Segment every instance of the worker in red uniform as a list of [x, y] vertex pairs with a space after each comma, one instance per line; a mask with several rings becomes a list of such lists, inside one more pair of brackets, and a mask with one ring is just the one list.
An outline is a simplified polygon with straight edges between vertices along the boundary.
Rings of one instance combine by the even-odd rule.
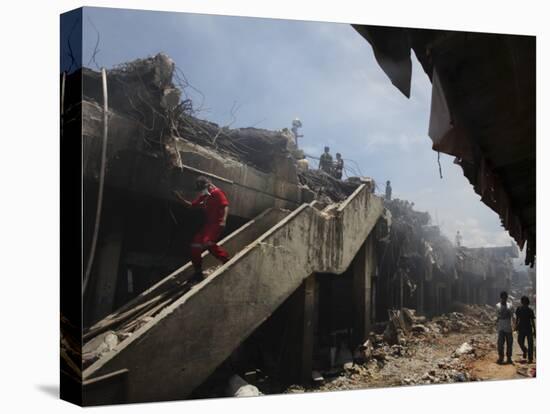
[[216, 243], [221, 235], [225, 227], [228, 214], [229, 203], [223, 191], [214, 185], [205, 176], [199, 176], [196, 180], [195, 185], [196, 189], [199, 193], [198, 197], [191, 202], [187, 201], [178, 191], [174, 192], [179, 201], [187, 207], [201, 209], [204, 214], [205, 221], [202, 227], [194, 236], [191, 243], [191, 258], [195, 271], [194, 280], [199, 281], [203, 280], [204, 276], [202, 270], [202, 259], [201, 255], [204, 250], [208, 250], [215, 257], [223, 263], [225, 263], [230, 259], [227, 251]]

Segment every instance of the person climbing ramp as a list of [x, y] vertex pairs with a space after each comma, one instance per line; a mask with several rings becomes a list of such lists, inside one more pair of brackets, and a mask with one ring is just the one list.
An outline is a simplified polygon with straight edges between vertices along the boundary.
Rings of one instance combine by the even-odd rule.
[[181, 204], [189, 208], [194, 208], [201, 209], [204, 213], [205, 219], [205, 223], [193, 237], [191, 244], [191, 258], [195, 271], [194, 275], [192, 280], [198, 282], [205, 279], [202, 268], [202, 251], [207, 250], [215, 257], [223, 263], [226, 263], [229, 259], [229, 255], [227, 251], [216, 243], [219, 239], [225, 227], [229, 209], [229, 202], [224, 192], [219, 188], [215, 186], [204, 176], [199, 176], [195, 182], [195, 187], [199, 194], [191, 203], [183, 197], [180, 192], [174, 190], [174, 193]]

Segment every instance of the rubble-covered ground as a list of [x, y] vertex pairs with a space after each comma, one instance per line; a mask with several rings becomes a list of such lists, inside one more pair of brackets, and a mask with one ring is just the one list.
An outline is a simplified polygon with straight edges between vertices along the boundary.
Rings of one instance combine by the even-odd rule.
[[[293, 385], [286, 390], [287, 393], [342, 390], [409, 385], [415, 385], [523, 378], [536, 376], [535, 364], [528, 364], [523, 358], [514, 334], [513, 365], [497, 365], [496, 334], [493, 309], [489, 306], [463, 306], [463, 312], [456, 312], [436, 317], [428, 321], [416, 317], [413, 312], [408, 334], [397, 327], [397, 338], [391, 338], [387, 329], [383, 334], [371, 336], [354, 360], [344, 364], [338, 375], [331, 377], [322, 373], [324, 380], [319, 382], [317, 386], [306, 387]], [[392, 342], [396, 339], [396, 343], [389, 345], [388, 340]]]

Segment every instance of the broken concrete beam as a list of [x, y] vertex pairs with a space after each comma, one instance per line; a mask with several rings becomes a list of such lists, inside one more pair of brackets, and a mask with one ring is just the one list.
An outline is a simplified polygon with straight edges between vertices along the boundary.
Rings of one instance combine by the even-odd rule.
[[181, 93], [179, 89], [175, 88], [168, 88], [163, 90], [161, 99], [160, 104], [163, 108], [169, 110], [173, 110], [180, 102], [181, 97]]
[[258, 396], [263, 395], [256, 386], [247, 383], [244, 379], [237, 375], [232, 375], [229, 380], [226, 388], [226, 392], [227, 396], [242, 397], [247, 397]]

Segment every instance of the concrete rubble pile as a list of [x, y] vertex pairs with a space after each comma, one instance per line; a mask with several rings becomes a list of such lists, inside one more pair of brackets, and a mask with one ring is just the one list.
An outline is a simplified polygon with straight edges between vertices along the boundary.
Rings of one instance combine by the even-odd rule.
[[398, 279], [403, 278], [412, 293], [419, 283], [417, 276], [423, 272], [424, 262], [436, 263], [434, 250], [438, 247], [429, 242], [425, 233], [425, 227], [429, 224], [431, 219], [428, 213], [414, 210], [414, 204], [404, 200], [394, 199], [385, 201], [385, 206], [391, 215], [391, 226], [389, 236], [381, 241], [387, 244], [386, 253], [382, 256], [385, 261], [383, 265], [392, 283], [398, 283]]
[[357, 178], [351, 178], [344, 181], [336, 179], [322, 170], [306, 170], [304, 171], [299, 171], [298, 176], [300, 183], [315, 194], [315, 199], [325, 203], [342, 201], [352, 194], [361, 183]]
[[[382, 297], [379, 303], [380, 311], [395, 308], [413, 308], [424, 314], [432, 315], [447, 312], [451, 301], [444, 301], [436, 295], [435, 285], [448, 286], [457, 278], [456, 265], [456, 249], [447, 237], [442, 234], [438, 226], [432, 225], [429, 213], [414, 210], [414, 204], [404, 200], [395, 199], [384, 201], [390, 220], [389, 230], [379, 235], [379, 250], [378, 255], [380, 274], [378, 289]], [[428, 290], [428, 284], [431, 284], [432, 294]]]
[[[376, 380], [383, 374], [389, 376], [385, 369], [391, 370], [396, 385], [428, 384], [471, 381], [475, 379], [468, 372], [467, 368], [469, 363], [474, 360], [477, 354], [491, 348], [494, 344], [484, 342], [484, 338], [475, 337], [475, 332], [483, 332], [495, 326], [491, 306], [466, 305], [463, 312], [453, 312], [428, 319], [423, 316], [418, 316], [413, 309], [389, 310], [389, 321], [384, 326], [378, 325], [377, 332], [371, 332], [365, 343], [356, 350], [351, 361], [343, 364], [336, 378], [323, 384], [321, 388], [323, 391], [330, 390], [355, 389]], [[442, 337], [452, 332], [468, 333], [473, 335], [469, 340], [458, 347], [446, 357], [434, 360], [433, 367], [425, 372], [413, 373], [393, 368], [400, 359], [410, 360], [425, 348], [437, 343]], [[305, 388], [298, 386], [291, 386], [286, 392], [292, 393], [303, 392]], [[390, 369], [389, 362], [396, 362]]]
[[400, 310], [390, 310], [390, 318], [382, 336], [383, 340], [387, 343], [397, 343], [401, 344], [421, 341], [427, 338], [433, 339], [452, 332], [466, 332], [470, 330], [480, 328], [485, 329], [490, 328], [495, 326], [494, 310], [488, 305], [462, 305], [464, 309], [464, 313], [460, 312], [452, 312], [434, 317], [428, 320], [423, 316], [416, 316], [415, 310], [404, 308]]
[[454, 312], [433, 318], [431, 322], [426, 327], [429, 333], [430, 332], [445, 334], [451, 332], [462, 332], [472, 328], [487, 327], [485, 328], [493, 327], [495, 324], [494, 310], [488, 305], [464, 305], [468, 313]]
[[[136, 122], [148, 131], [142, 142], [137, 144], [136, 148], [164, 154], [173, 167], [178, 167], [178, 156], [175, 144], [176, 140], [183, 139], [212, 149], [226, 156], [254, 166], [263, 172], [271, 172], [276, 168], [273, 164], [279, 157], [289, 157], [294, 138], [288, 130], [274, 131], [255, 128], [228, 128], [199, 118], [201, 111], [187, 94], [191, 86], [187, 83], [171, 58], [161, 53], [151, 57], [126, 63], [108, 71], [107, 75], [110, 112], [116, 113]], [[103, 101], [100, 73], [89, 69], [83, 68], [83, 90], [84, 100], [101, 106]]]
[[416, 211], [413, 203], [406, 200], [394, 199], [392, 200], [385, 200], [385, 207], [390, 211], [392, 219], [393, 240], [400, 243], [402, 252], [405, 257], [414, 258], [426, 257], [433, 262], [434, 265], [442, 269], [448, 266], [450, 258], [456, 256], [456, 250], [448, 238], [441, 234], [439, 227], [432, 224], [430, 214], [427, 212]]
[[465, 364], [457, 357], [449, 357], [441, 359], [437, 363], [437, 368], [432, 369], [422, 374], [405, 377], [401, 382], [401, 385], [412, 385], [429, 384], [446, 383], [465, 382], [471, 380], [471, 376], [466, 370]]

